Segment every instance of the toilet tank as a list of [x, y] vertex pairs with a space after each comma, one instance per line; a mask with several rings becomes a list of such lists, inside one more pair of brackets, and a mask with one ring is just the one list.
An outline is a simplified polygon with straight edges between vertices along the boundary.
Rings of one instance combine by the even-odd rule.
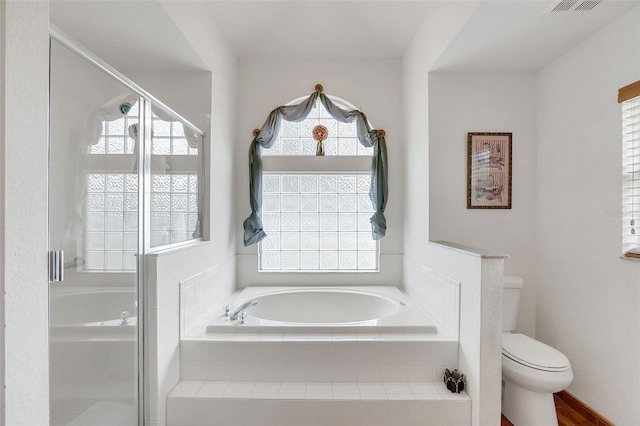
[[523, 279], [519, 277], [505, 274], [503, 284], [503, 331], [511, 331], [515, 329], [518, 313], [519, 302], [521, 291], [523, 287]]

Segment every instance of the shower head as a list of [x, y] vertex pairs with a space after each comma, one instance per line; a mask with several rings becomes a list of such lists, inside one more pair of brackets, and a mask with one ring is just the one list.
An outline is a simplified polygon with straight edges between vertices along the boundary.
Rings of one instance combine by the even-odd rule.
[[127, 102], [123, 103], [119, 106], [119, 108], [120, 112], [124, 115], [127, 115], [133, 105], [131, 103]]

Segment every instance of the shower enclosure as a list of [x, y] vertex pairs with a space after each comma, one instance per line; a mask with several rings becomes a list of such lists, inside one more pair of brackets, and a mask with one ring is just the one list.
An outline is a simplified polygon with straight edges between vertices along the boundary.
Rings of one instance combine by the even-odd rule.
[[50, 425], [140, 425], [145, 421], [145, 288], [144, 255], [152, 251], [201, 239], [204, 195], [204, 160], [202, 132], [60, 32], [52, 29], [50, 61], [49, 265]]

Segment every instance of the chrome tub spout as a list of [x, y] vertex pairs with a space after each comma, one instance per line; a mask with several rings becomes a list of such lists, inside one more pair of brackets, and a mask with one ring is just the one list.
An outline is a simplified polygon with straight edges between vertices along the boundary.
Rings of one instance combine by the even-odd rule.
[[231, 312], [230, 319], [233, 320], [237, 320], [240, 314], [242, 313], [251, 307], [257, 305], [258, 301], [259, 300], [252, 300], [245, 303], [238, 308], [232, 313]]

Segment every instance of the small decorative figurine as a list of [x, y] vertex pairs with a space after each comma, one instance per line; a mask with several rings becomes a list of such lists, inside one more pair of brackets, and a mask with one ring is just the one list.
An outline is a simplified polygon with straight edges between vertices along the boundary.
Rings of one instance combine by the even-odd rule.
[[324, 151], [323, 142], [328, 136], [328, 129], [322, 125], [318, 125], [313, 128], [312, 133], [313, 139], [317, 141], [317, 147], [316, 156], [323, 156], [325, 155]]
[[445, 369], [444, 376], [444, 382], [447, 388], [453, 393], [459, 393], [464, 390], [465, 385], [466, 381], [464, 375], [460, 373], [457, 369], [450, 371], [449, 369]]

